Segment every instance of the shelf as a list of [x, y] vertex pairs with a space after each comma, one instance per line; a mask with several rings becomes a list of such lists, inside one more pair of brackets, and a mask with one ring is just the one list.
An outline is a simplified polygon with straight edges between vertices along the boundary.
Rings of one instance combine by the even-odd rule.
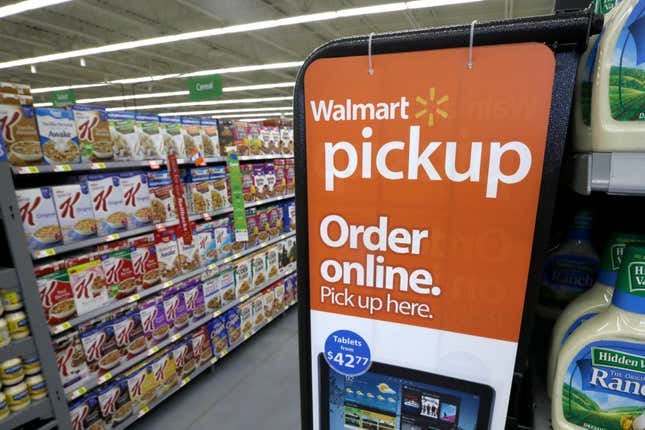
[[65, 389], [66, 396], [71, 401], [83, 395], [98, 386], [110, 380], [167, 346], [179, 340], [189, 333], [209, 322], [212, 319], [217, 317], [251, 298], [261, 291], [275, 282], [296, 271], [294, 269], [283, 273], [271, 279], [220, 309], [204, 316], [203, 318], [192, 324], [160, 343], [148, 349], [137, 356], [130, 359], [118, 366], [112, 371], [97, 378], [87, 378], [70, 386]]
[[[125, 230], [121, 232], [68, 244], [58, 246], [46, 249], [31, 251], [32, 259], [37, 260], [52, 257], [56, 255], [82, 249], [88, 247], [148, 233], [156, 230], [160, 230], [177, 225], [179, 221], [173, 221], [168, 223], [154, 224], [131, 230]], [[197, 214], [190, 217], [193, 222], [202, 219], [206, 219], [233, 212], [233, 207], [229, 207], [202, 214]], [[267, 199], [251, 202], [244, 206], [248, 208], [279, 201], [294, 198], [294, 193]]]
[[22, 358], [31, 356], [36, 355], [36, 351], [34, 342], [32, 337], [30, 336], [23, 339], [16, 340], [12, 340], [11, 343], [3, 347], [0, 347], [0, 362], [17, 357], [22, 357]]
[[[90, 172], [108, 170], [122, 170], [136, 168], [148, 168], [153, 170], [157, 169], [166, 164], [166, 159], [159, 159], [155, 160], [129, 161], [113, 161], [94, 163], [87, 163], [52, 165], [26, 166], [21, 167], [12, 165], [11, 170], [14, 175], [31, 175], [57, 173], [82, 172]], [[293, 158], [293, 155], [273, 154], [269, 155], [249, 156], [238, 156], [239, 161], [265, 161], [279, 159]], [[226, 163], [227, 157], [222, 156], [220, 157], [204, 158], [205, 164], [221, 164]], [[177, 159], [178, 164], [184, 166], [195, 165], [189, 159]]]
[[122, 430], [130, 426], [137, 420], [149, 412], [161, 403], [174, 394], [180, 389], [196, 378], [200, 374], [230, 353], [245, 342], [249, 338], [256, 334], [279, 316], [285, 313], [290, 308], [296, 304], [295, 300], [294, 302], [290, 303], [279, 313], [269, 318], [264, 324], [259, 327], [255, 328], [250, 336], [246, 337], [239, 343], [233, 346], [219, 358], [215, 357], [211, 358], [210, 362], [202, 366], [195, 369], [190, 376], [183, 378], [179, 384], [169, 391], [156, 399], [149, 405], [145, 406], [119, 425], [113, 427], [113, 430]]
[[17, 275], [15, 269], [13, 268], [0, 267], [0, 288], [7, 289], [18, 289], [19, 285]]
[[645, 195], [645, 153], [630, 153], [626, 152], [616, 153], [595, 153], [576, 154], [573, 158], [573, 166], [572, 189], [580, 194], [589, 195], [593, 190], [615, 195]]
[[[8, 417], [0, 422], [0, 430], [8, 430], [17, 428], [36, 419], [45, 419], [54, 417], [49, 398], [45, 396], [45, 398], [33, 402], [26, 408], [17, 412], [11, 412]], [[47, 426], [51, 425], [51, 422], [40, 428], [52, 428]]]
[[255, 252], [289, 237], [295, 235], [295, 232], [288, 232], [280, 235], [276, 238], [266, 241], [256, 246], [234, 254], [230, 256], [201, 267], [195, 270], [154, 286], [141, 292], [133, 294], [128, 297], [121, 299], [58, 325], [50, 327], [50, 332], [54, 335], [62, 333], [86, 321], [93, 319], [98, 316], [142, 299], [202, 273], [208, 270], [214, 270], [235, 260]]

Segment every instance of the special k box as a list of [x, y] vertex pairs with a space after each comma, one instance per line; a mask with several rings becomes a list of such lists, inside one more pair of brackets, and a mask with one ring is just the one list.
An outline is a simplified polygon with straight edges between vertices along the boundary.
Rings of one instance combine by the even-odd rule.
[[59, 263], [53, 263], [36, 267], [34, 270], [37, 277], [37, 281], [42, 307], [49, 324], [53, 326], [64, 322], [77, 316], [76, 305], [74, 299], [74, 295], [67, 270]]
[[62, 232], [64, 244], [71, 243], [97, 236], [97, 224], [94, 215], [92, 201], [87, 183], [83, 181], [79, 184], [61, 185], [52, 187], [55, 205], [59, 223]]
[[153, 220], [151, 202], [151, 198], [148, 186], [148, 178], [146, 173], [142, 172], [133, 171], [131, 172], [123, 172], [119, 174], [120, 181], [123, 194], [128, 226], [129, 229], [139, 228], [151, 224]]
[[7, 159], [11, 164], [21, 166], [38, 164], [42, 164], [42, 154], [40, 145], [38, 129], [37, 129], [33, 106], [28, 104], [26, 99], [22, 96], [15, 94], [0, 93], [0, 130], [2, 133], [2, 138], [7, 151]]
[[100, 108], [95, 106], [85, 106], [75, 105], [73, 108], [74, 117], [78, 139], [81, 149], [81, 157], [83, 162], [103, 162], [113, 159], [113, 151], [107, 114], [104, 108]]
[[16, 196], [25, 236], [30, 249], [40, 249], [47, 248], [62, 244], [62, 236], [56, 213], [56, 209], [51, 189], [52, 188], [46, 187], [16, 190]]
[[[336, 42], [308, 59], [300, 74], [296, 99], [296, 128], [302, 131], [295, 151], [298, 187], [306, 187], [297, 206], [306, 205], [306, 214], [298, 212], [298, 220], [307, 221], [306, 229], [298, 229], [298, 246], [307, 248], [298, 258], [307, 260], [307, 267], [298, 266], [305, 291], [300, 304], [310, 318], [301, 331], [309, 374], [301, 390], [314, 411], [303, 427], [319, 430], [324, 413], [330, 429], [344, 429], [348, 403], [360, 402], [356, 387], [375, 387], [367, 404], [379, 404], [377, 394], [403, 407], [399, 412], [395, 406], [389, 426], [398, 426], [408, 407], [415, 415], [413, 427], [441, 427], [443, 418], [451, 417], [449, 427], [503, 429], [506, 423], [534, 237], [555, 72], [555, 55], [544, 43], [520, 43], [391, 53], [374, 55], [374, 75], [367, 74], [367, 55], [344, 56], [330, 55], [345, 42]], [[439, 390], [450, 389], [459, 407], [448, 412], [443, 394], [432, 395], [414, 386], [432, 380]], [[287, 192], [293, 192], [293, 182], [287, 172]], [[452, 378], [450, 383], [438, 381], [437, 375]], [[419, 44], [427, 43], [431, 36], [420, 36]], [[466, 406], [476, 396], [478, 406]], [[474, 66], [466, 67], [471, 52]]]
[[87, 175], [85, 179], [87, 182], [92, 200], [94, 213], [97, 223], [97, 230], [99, 235], [106, 235], [125, 230], [128, 226], [127, 217], [123, 193], [119, 176], [111, 174], [98, 174], [94, 175]]

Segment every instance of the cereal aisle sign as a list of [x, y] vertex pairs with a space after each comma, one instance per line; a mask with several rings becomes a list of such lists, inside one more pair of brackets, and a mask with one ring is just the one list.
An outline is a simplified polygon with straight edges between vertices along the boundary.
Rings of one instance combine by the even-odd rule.
[[522, 318], [542, 176], [555, 67], [554, 52], [542, 43], [522, 43], [473, 48], [474, 68], [468, 69], [468, 47], [373, 55], [373, 74], [369, 74], [367, 55], [316, 59], [302, 72], [305, 131], [297, 147], [307, 154], [296, 159], [306, 163], [306, 195], [306, 200], [307, 232], [298, 234], [306, 243], [308, 273], [299, 279], [308, 279], [309, 316], [312, 422], [313, 429], [338, 430], [347, 428], [434, 429], [502, 429], [505, 423]]

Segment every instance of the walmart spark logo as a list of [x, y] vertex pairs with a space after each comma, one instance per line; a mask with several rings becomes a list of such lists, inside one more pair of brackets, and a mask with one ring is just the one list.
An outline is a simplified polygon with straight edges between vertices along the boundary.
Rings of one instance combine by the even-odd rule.
[[448, 113], [440, 107], [443, 104], [449, 100], [449, 96], [445, 95], [435, 101], [436, 95], [435, 87], [431, 87], [429, 93], [429, 98], [427, 99], [420, 96], [416, 97], [415, 101], [424, 107], [414, 115], [418, 119], [426, 115], [428, 118], [428, 126], [430, 127], [434, 126], [435, 120], [435, 114], [445, 119], [448, 119]]

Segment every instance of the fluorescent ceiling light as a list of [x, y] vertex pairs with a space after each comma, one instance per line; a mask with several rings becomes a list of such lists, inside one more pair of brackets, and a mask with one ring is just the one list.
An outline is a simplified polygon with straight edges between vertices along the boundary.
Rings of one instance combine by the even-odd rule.
[[21, 13], [27, 11], [41, 8], [55, 5], [67, 2], [72, 0], [28, 0], [1, 7], [0, 8], [0, 18], [1, 18]]
[[284, 88], [295, 87], [295, 82], [280, 82], [282, 83], [266, 84], [262, 84], [241, 86], [225, 87], [221, 90], [225, 93], [228, 92], [232, 92], [247, 91], [269, 89], [280, 88]]
[[157, 109], [165, 109], [173, 107], [211, 106], [213, 105], [228, 104], [239, 104], [260, 103], [274, 101], [292, 100], [293, 96], [284, 96], [280, 97], [252, 98], [240, 99], [218, 100], [213, 100], [197, 102], [184, 102], [161, 104], [156, 104], [137, 106], [108, 108], [107, 111], [135, 111]]
[[[288, 116], [293, 114], [291, 113], [278, 112], [274, 112], [268, 113], [263, 112], [259, 113], [246, 113], [242, 116], [246, 118], [257, 117], [267, 117], [284, 116]], [[223, 119], [232, 118], [238, 118], [241, 116], [238, 114], [227, 114], [225, 115], [215, 115], [211, 118]]]
[[420, 1], [400, 2], [364, 7], [352, 8], [313, 14], [295, 16], [280, 19], [261, 21], [243, 24], [184, 33], [118, 43], [95, 47], [9, 61], [0, 63], [0, 69], [3, 69], [51, 61], [55, 61], [132, 49], [201, 38], [212, 37], [229, 34], [242, 33], [305, 23], [330, 20], [354, 16], [360, 16], [411, 9], [426, 8], [450, 4], [469, 3], [483, 0], [424, 0]]
[[216, 69], [205, 70], [183, 74], [174, 74], [150, 76], [144, 77], [124, 79], [91, 84], [82, 84], [63, 86], [36, 88], [31, 90], [32, 94], [44, 93], [72, 89], [77, 89], [99, 87], [112, 85], [159, 81], [160, 80], [217, 74], [241, 73], [245, 72], [270, 70], [299, 67], [303, 64], [303, 61], [296, 61], [292, 62], [288, 62], [264, 64], [257, 65], [239, 66]]
[[250, 108], [242, 108], [214, 110], [185, 111], [175, 112], [167, 112], [159, 114], [159, 116], [170, 116], [193, 115], [216, 114], [236, 113], [253, 112], [265, 112], [290, 111], [294, 110], [292, 106], [287, 106], [285, 107], [272, 107]]

